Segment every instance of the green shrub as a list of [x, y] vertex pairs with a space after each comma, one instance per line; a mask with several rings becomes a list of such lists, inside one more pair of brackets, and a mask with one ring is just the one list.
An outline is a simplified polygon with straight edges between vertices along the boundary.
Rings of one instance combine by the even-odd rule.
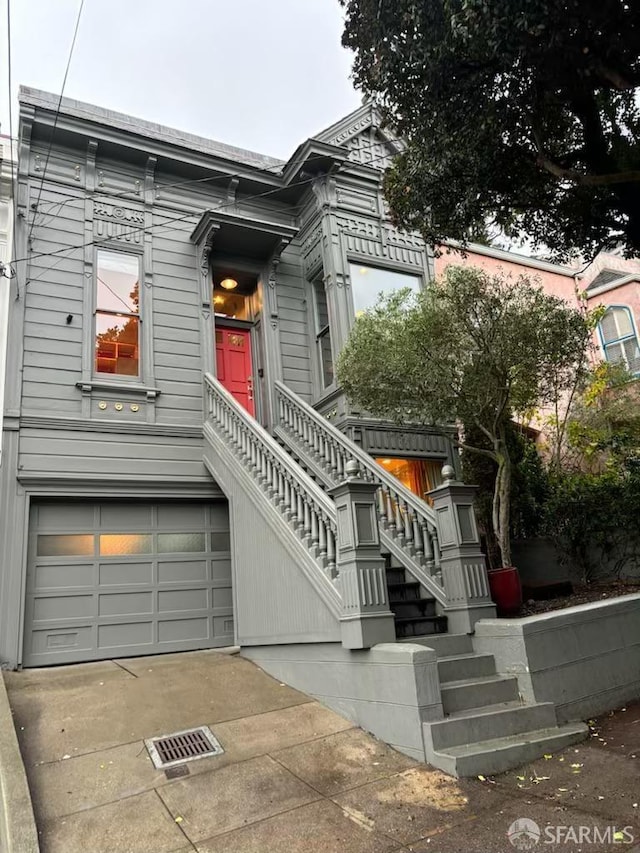
[[625, 474], [613, 470], [600, 474], [580, 473], [559, 474], [552, 479], [541, 528], [555, 543], [562, 561], [577, 579], [586, 582], [614, 577], [621, 579], [638, 576], [640, 569], [640, 473]]

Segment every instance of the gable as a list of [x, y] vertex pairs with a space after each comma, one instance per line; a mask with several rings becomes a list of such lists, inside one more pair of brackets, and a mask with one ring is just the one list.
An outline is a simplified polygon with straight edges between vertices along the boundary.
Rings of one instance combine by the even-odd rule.
[[381, 129], [381, 117], [373, 105], [368, 103], [319, 134], [316, 139], [326, 143], [344, 148], [349, 151], [348, 160], [382, 170], [386, 169], [391, 163], [393, 159], [402, 149], [402, 143], [390, 131]]

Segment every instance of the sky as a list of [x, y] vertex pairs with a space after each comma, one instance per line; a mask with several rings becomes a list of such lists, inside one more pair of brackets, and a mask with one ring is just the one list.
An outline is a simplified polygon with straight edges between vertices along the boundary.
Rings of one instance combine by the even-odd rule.
[[[351, 54], [341, 47], [342, 12], [337, 0], [118, 0], [85, 0], [63, 95], [286, 160], [300, 143], [358, 107], [362, 100], [350, 82]], [[81, 0], [0, 0], [0, 132], [9, 135], [7, 60], [7, 5], [10, 1], [14, 135], [17, 128], [17, 92], [19, 83], [60, 94], [77, 16]]]

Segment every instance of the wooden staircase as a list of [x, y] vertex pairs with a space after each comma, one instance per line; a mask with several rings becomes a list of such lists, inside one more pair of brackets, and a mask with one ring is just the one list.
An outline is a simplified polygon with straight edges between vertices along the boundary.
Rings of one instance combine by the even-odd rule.
[[397, 639], [403, 639], [428, 636], [434, 634], [446, 633], [447, 628], [447, 617], [436, 614], [436, 600], [430, 597], [425, 597], [419, 582], [412, 580], [407, 580], [405, 570], [390, 553], [383, 554], [385, 561], [387, 585], [390, 610], [393, 612]]

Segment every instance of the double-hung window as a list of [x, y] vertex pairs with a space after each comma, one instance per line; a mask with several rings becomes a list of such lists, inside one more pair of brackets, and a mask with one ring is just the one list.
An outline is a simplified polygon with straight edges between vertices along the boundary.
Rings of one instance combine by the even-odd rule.
[[314, 314], [316, 345], [316, 349], [319, 366], [319, 370], [323, 389], [328, 388], [334, 381], [334, 367], [326, 290], [322, 279], [317, 279], [312, 282], [314, 298]]
[[420, 291], [421, 277], [414, 275], [350, 262], [349, 267], [355, 317], [375, 306], [381, 294], [388, 295], [402, 289], [407, 288], [416, 293]]
[[612, 306], [607, 309], [599, 324], [599, 330], [606, 360], [611, 362], [624, 364], [630, 372], [636, 374], [640, 373], [640, 350], [631, 312], [627, 306]]
[[140, 257], [134, 254], [98, 249], [96, 261], [95, 342], [94, 370], [96, 374], [106, 374], [135, 377], [140, 377], [140, 284]]

